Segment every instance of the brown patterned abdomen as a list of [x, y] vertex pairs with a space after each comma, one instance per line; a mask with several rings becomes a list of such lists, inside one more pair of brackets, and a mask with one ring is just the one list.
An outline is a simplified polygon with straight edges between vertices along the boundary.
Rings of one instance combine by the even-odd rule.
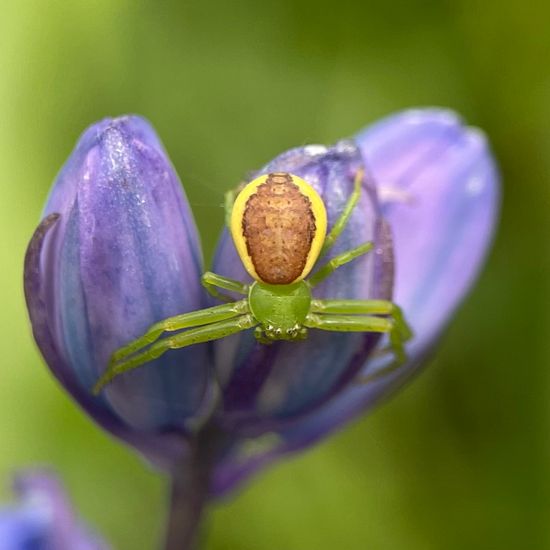
[[303, 195], [297, 185], [293, 183], [290, 175], [286, 173], [269, 174], [266, 181], [257, 188], [257, 192], [248, 199], [245, 208], [242, 223], [243, 235], [246, 241], [247, 250], [256, 271], [261, 280], [270, 284], [289, 284], [302, 274], [316, 229], [315, 221], [309, 198]]

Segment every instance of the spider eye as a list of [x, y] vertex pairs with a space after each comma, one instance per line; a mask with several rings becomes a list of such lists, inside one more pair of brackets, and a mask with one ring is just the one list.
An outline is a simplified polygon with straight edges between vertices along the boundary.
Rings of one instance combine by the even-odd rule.
[[296, 326], [286, 330], [287, 337], [294, 338], [297, 336], [297, 330], [298, 330], [297, 326]]

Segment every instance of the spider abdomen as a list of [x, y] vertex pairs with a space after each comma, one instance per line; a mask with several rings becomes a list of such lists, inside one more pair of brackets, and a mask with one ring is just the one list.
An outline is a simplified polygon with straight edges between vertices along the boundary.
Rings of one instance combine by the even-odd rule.
[[289, 174], [269, 174], [265, 182], [258, 187], [256, 193], [250, 197], [246, 203], [242, 223], [242, 232], [246, 240], [247, 250], [255, 269], [262, 281], [272, 284], [289, 284], [300, 276], [304, 268], [316, 230], [316, 226], [310, 199], [301, 192]]
[[326, 212], [321, 199], [312, 187], [300, 178], [288, 173], [271, 173], [260, 177], [248, 184], [236, 199], [232, 214], [231, 229], [238, 252], [247, 270], [256, 280], [275, 285], [286, 285], [303, 279], [310, 271], [318, 255], [324, 240], [326, 229]]

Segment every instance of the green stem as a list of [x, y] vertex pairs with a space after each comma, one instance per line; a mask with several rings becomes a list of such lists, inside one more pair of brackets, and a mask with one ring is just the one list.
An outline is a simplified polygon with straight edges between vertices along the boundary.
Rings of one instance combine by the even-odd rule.
[[166, 550], [196, 550], [198, 547], [201, 521], [207, 500], [209, 482], [210, 478], [210, 458], [204, 456], [204, 448], [195, 440], [186, 459], [172, 477], [169, 511], [164, 548]]

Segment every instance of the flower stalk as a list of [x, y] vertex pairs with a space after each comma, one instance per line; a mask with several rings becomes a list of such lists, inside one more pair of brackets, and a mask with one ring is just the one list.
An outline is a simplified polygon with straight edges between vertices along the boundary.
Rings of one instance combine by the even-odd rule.
[[212, 474], [217, 456], [226, 437], [213, 425], [204, 427], [188, 441], [188, 451], [175, 468], [169, 478], [169, 499], [164, 544], [165, 550], [198, 550], [202, 534], [201, 527], [203, 518], [210, 498]]
[[200, 535], [200, 525], [207, 499], [211, 467], [208, 461], [203, 460], [203, 448], [196, 442], [190, 446], [188, 455], [170, 478], [170, 495], [164, 549], [169, 550], [195, 550], [198, 546]]

